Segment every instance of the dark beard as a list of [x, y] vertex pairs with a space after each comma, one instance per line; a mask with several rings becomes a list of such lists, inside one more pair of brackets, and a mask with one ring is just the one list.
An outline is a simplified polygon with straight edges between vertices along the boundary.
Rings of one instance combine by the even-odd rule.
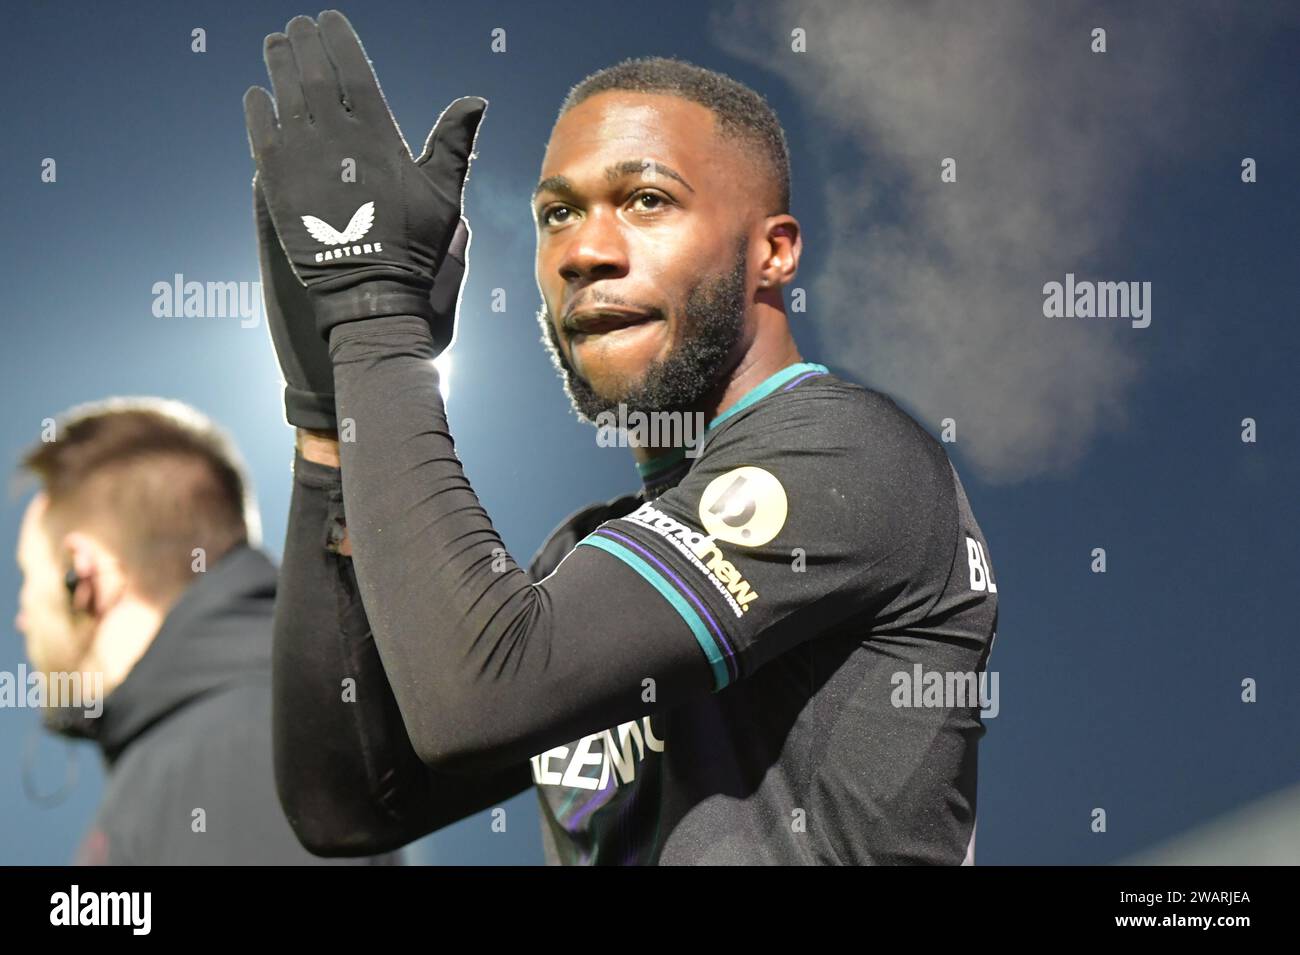
[[639, 384], [626, 388], [622, 394], [602, 397], [576, 372], [561, 350], [552, 316], [544, 302], [537, 315], [544, 331], [542, 340], [563, 380], [568, 397], [580, 419], [593, 424], [603, 412], [616, 412], [621, 403], [629, 412], [689, 411], [720, 386], [722, 377], [727, 372], [744, 327], [747, 266], [747, 239], [742, 235], [732, 269], [721, 276], [697, 284], [688, 295], [685, 306], [683, 339], [673, 345], [667, 357], [650, 364]]

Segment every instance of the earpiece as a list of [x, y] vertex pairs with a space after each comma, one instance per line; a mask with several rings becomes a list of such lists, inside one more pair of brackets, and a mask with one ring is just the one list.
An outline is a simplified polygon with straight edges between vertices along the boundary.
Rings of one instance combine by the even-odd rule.
[[85, 608], [78, 605], [76, 594], [77, 589], [80, 583], [86, 579], [77, 574], [76, 569], [69, 569], [65, 575], [64, 583], [68, 596], [69, 607], [74, 614], [84, 612]]

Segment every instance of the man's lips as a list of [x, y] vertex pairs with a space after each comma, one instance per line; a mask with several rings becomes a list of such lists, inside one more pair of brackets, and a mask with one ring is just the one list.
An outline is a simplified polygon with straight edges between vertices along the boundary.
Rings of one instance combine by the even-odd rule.
[[659, 320], [657, 314], [641, 311], [612, 308], [598, 308], [574, 312], [565, 320], [565, 326], [570, 337], [596, 335]]

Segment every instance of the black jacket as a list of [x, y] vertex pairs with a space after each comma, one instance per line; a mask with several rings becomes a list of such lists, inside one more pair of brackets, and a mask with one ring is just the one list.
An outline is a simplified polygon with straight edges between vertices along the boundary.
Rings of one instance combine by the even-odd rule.
[[350, 860], [326, 860], [306, 852], [289, 826], [276, 794], [272, 765], [270, 676], [272, 614], [276, 589], [276, 569], [263, 551], [241, 546], [224, 556], [185, 591], [168, 613], [154, 641], [123, 682], [107, 696], [99, 719], [79, 719], [80, 726], [60, 726], [62, 732], [96, 739], [109, 769], [104, 799], [78, 851], [77, 862], [84, 864], [352, 864], [401, 862], [398, 856], [381, 856]]

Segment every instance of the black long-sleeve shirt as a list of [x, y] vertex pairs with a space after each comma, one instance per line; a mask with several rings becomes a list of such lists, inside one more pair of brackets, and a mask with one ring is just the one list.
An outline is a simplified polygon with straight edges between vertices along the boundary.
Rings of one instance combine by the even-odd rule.
[[[438, 391], [428, 328], [420, 320], [385, 317], [339, 327], [331, 339], [340, 417], [355, 421], [354, 441], [341, 444], [342, 474], [299, 460], [277, 628], [277, 773], [285, 806], [307, 843], [319, 851], [362, 852], [400, 844], [536, 783], [542, 803], [548, 858], [565, 862], [961, 862], [971, 839], [975, 808], [975, 749], [983, 730], [974, 693], [957, 700], [920, 691], [983, 670], [996, 624], [996, 593], [985, 542], [943, 448], [887, 398], [804, 363], [779, 371], [711, 423], [699, 454], [678, 464], [672, 487], [584, 510], [560, 526], [526, 573], [509, 556], [461, 470]], [[354, 558], [330, 551], [343, 501]], [[339, 702], [341, 682], [356, 673], [357, 703]]]

